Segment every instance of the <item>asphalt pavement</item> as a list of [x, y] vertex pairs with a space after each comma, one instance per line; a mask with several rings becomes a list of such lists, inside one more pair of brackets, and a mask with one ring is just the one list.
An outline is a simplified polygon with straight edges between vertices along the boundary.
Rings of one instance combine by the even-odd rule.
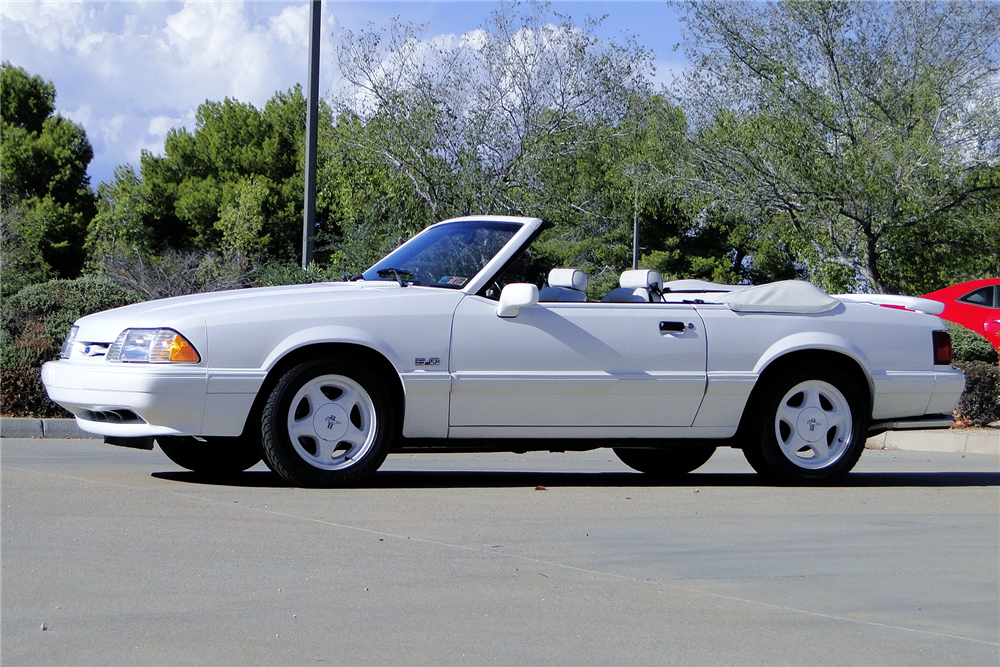
[[509, 455], [392, 455], [370, 484], [345, 491], [290, 488], [262, 466], [228, 478], [203, 477], [174, 467], [160, 452], [121, 449], [93, 440], [4, 438], [1, 451], [2, 523], [1, 661], [5, 665], [321, 664], [798, 665], [997, 665], [1000, 661], [1000, 461], [995, 454], [870, 450], [842, 484], [817, 489], [765, 485], [735, 450], [722, 450], [681, 484], [657, 484], [620, 464], [608, 449], [582, 453]]

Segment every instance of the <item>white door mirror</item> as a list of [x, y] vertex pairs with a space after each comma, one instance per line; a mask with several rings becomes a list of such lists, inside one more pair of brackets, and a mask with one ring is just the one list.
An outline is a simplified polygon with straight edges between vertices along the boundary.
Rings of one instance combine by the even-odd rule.
[[511, 318], [516, 317], [520, 307], [536, 305], [539, 299], [539, 292], [536, 285], [528, 283], [512, 283], [504, 287], [501, 293], [497, 313], [500, 318]]

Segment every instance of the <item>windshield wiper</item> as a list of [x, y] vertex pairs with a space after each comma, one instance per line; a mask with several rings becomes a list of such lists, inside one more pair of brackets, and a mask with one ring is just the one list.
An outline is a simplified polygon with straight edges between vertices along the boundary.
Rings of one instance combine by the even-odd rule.
[[386, 269], [378, 270], [376, 274], [380, 277], [386, 277], [393, 276], [402, 288], [408, 286], [401, 276], [406, 276], [412, 279], [415, 277], [413, 273], [404, 269], [388, 268]]
[[352, 274], [342, 274], [341, 279], [346, 282], [353, 282], [359, 280], [363, 280], [364, 278], [363, 274], [359, 273]]

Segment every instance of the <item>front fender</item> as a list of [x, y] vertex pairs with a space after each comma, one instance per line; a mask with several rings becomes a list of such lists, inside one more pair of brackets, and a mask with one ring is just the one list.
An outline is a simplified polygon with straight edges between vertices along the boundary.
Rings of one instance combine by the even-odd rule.
[[262, 369], [270, 372], [284, 357], [298, 349], [316, 344], [341, 343], [361, 345], [377, 352], [387, 359], [398, 373], [403, 366], [397, 352], [382, 338], [360, 328], [339, 325], [314, 327], [294, 332], [273, 348], [264, 361]]

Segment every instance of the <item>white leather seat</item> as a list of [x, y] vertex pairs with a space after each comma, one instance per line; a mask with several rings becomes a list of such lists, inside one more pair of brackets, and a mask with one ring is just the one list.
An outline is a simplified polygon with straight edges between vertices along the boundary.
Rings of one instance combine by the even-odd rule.
[[663, 280], [661, 275], [655, 270], [627, 270], [620, 275], [620, 287], [611, 291], [600, 300], [603, 302], [663, 302], [662, 296]]
[[582, 271], [575, 269], [557, 268], [550, 271], [547, 279], [548, 285], [539, 291], [539, 302], [586, 302], [586, 292], [589, 282], [587, 275]]

